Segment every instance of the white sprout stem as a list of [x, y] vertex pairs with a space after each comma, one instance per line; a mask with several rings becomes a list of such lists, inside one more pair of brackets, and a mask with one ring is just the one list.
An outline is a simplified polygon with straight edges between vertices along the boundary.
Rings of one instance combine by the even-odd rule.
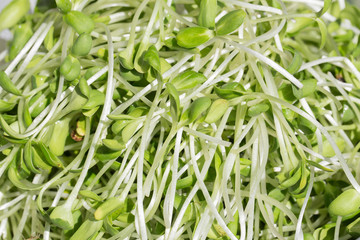
[[145, 150], [147, 146], [148, 142], [148, 138], [150, 134], [149, 129], [152, 116], [158, 103], [161, 90], [162, 89], [160, 85], [159, 84], [158, 88], [153, 104], [150, 109], [145, 121], [142, 137], [142, 138], [139, 149], [139, 155], [137, 163], [137, 208], [138, 218], [139, 222], [138, 223], [140, 230], [140, 235], [141, 239], [147, 239], [146, 225], [144, 212], [143, 205], [143, 172], [144, 158]]
[[227, 226], [223, 219], [220, 215], [216, 208], [215, 204], [214, 204], [204, 183], [202, 179], [203, 179], [199, 170], [197, 164], [194, 159], [195, 159], [194, 138], [193, 136], [190, 136], [190, 148], [192, 163], [196, 177], [197, 177], [197, 183], [199, 186], [203, 193], [207, 203], [212, 213], [215, 217], [218, 223], [230, 238], [230, 239], [235, 240], [237, 239]]
[[184, 130], [190, 134], [194, 136], [196, 136], [203, 139], [213, 143], [216, 144], [221, 145], [226, 147], [230, 147], [231, 146], [231, 142], [226, 141], [219, 139], [216, 138], [205, 134], [187, 127], [184, 127]]
[[273, 7], [258, 5], [248, 3], [240, 1], [230, 0], [226, 0], [223, 2], [227, 2], [241, 7], [250, 9], [259, 11], [263, 11], [278, 14], [283, 14], [283, 11], [279, 9]]
[[24, 194], [22, 194], [17, 197], [8, 202], [3, 204], [4, 205], [0, 205], [0, 211], [7, 209], [13, 206], [19, 202], [27, 196]]
[[11, 162], [14, 158], [16, 154], [19, 149], [19, 147], [14, 147], [11, 151], [9, 155], [3, 160], [0, 163], [1, 167], [0, 168], [0, 176], [1, 178], [3, 174], [8, 167]]
[[336, 222], [335, 230], [334, 235], [334, 240], [339, 240], [340, 226], [341, 228], [342, 217], [340, 216], [338, 216]]
[[303, 204], [301, 208], [296, 227], [295, 238], [295, 240], [299, 240], [303, 239], [302, 224], [302, 220], [304, 216], [306, 208], [306, 207], [308, 203], [313, 186], [314, 180], [314, 169], [315, 168], [311, 167], [310, 171], [310, 180], [308, 184], [309, 184]]
[[296, 86], [299, 88], [302, 88], [303, 86], [304, 85], [291, 74], [277, 63], [270, 59], [266, 57], [260, 53], [256, 51], [246, 47], [238, 43], [225, 39], [223, 39], [224, 41], [237, 48], [246, 52], [251, 55], [255, 56], [257, 58], [261, 61], [268, 65], [285, 77]]
[[[37, 126], [37, 127], [30, 131], [26, 131], [23, 135], [24, 137], [28, 137], [36, 133], [39, 133], [39, 130], [43, 128], [48, 122], [51, 119], [53, 115], [56, 110], [56, 108], [61, 100], [61, 96], [63, 91], [64, 80], [64, 76], [60, 76], [56, 97], [50, 108], [49, 112], [46, 116], [42, 123]], [[63, 43], [61, 59], [63, 60], [65, 58], [67, 51], [68, 43], [67, 39], [69, 39], [72, 30], [68, 27], [65, 33], [65, 38]]]
[[164, 201], [164, 214], [165, 218], [164, 219], [166, 230], [165, 238], [168, 236], [172, 220], [174, 204], [176, 185], [178, 177], [179, 154], [181, 141], [183, 130], [183, 128], [180, 128], [177, 133], [176, 137], [173, 161], [171, 169], [172, 173], [172, 177], [170, 185]]
[[0, 152], [2, 152], [2, 151], [7, 149], [11, 147], [13, 144], [12, 143], [8, 143], [0, 147]]
[[96, 130], [89, 149], [82, 171], [79, 177], [77, 182], [69, 196], [66, 202], [66, 206], [70, 208], [75, 200], [82, 185], [84, 181], [86, 176], [92, 160], [95, 153], [95, 149], [97, 145], [104, 126], [104, 121], [107, 121], [107, 116], [110, 112], [111, 104], [114, 88], [114, 80], [113, 76], [114, 66], [114, 53], [113, 44], [111, 38], [111, 34], [107, 27], [104, 25], [105, 30], [108, 37], [108, 61], [109, 61], [107, 86], [106, 91], [104, 106], [100, 117], [99, 124]]
[[[22, 236], [21, 236], [27, 220], [28, 219], [31, 208], [31, 206], [33, 199], [36, 196], [34, 195], [28, 195], [25, 202], [25, 205], [22, 216], [17, 227], [17, 231], [13, 239], [16, 240], [21, 239]], [[35, 184], [40, 183], [42, 179], [40, 174], [37, 174], [34, 178], [32, 182]]]
[[[314, 124], [322, 133], [328, 141], [334, 151], [336, 156], [337, 156], [338, 160], [341, 165], [346, 176], [354, 188], [360, 193], [360, 186], [352, 174], [341, 152], [333, 139], [326, 129], [315, 119], [312, 117], [307, 113], [302, 110], [297, 108], [290, 104], [282, 100], [269, 96], [268, 97], [269, 99], [273, 101], [278, 102], [295, 112], [301, 115]], [[261, 94], [259, 93], [259, 95], [263, 95]]]
[[8, 50], [6, 49], [1, 52], [0, 53], [0, 62], [4, 60], [4, 59], [8, 53]]
[[43, 33], [39, 36], [37, 40], [34, 44], [32, 48], [29, 52], [25, 58], [18, 71], [17, 71], [12, 79], [12, 80], [15, 84], [17, 81], [23, 73], [25, 69], [36, 54], [37, 52], [44, 40], [51, 27], [53, 26], [54, 22], [55, 21], [52, 21], [48, 23]]
[[130, 36], [128, 43], [127, 49], [128, 51], [132, 51], [134, 46], [135, 40], [135, 36], [136, 26], [139, 19], [139, 17], [146, 5], [149, 1], [150, 0], [144, 0], [139, 6], [135, 13], [135, 14], [131, 23], [131, 27]]
[[[24, 85], [33, 74], [40, 69], [51, 56], [57, 51], [60, 46], [62, 42], [62, 39], [59, 39], [53, 47], [37, 64], [37, 66], [33, 67], [32, 70], [27, 73], [21, 80], [17, 85], [18, 88], [20, 88], [24, 86]], [[50, 83], [45, 83], [39, 87], [33, 90], [34, 91], [40, 89], [42, 89], [44, 84], [46, 87], [46, 85]], [[24, 91], [25, 93], [27, 92], [25, 91]]]
[[5, 71], [6, 74], [8, 75], [12, 74], [11, 73], [27, 52], [33, 45], [38, 39], [40, 35], [44, 30], [47, 26], [47, 24], [46, 23], [42, 23], [35, 33], [33, 35], [29, 40], [24, 47], [18, 54]]

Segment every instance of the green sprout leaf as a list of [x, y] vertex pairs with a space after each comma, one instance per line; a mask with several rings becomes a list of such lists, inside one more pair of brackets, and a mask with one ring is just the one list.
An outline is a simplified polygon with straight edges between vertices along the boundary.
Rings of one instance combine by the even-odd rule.
[[223, 16], [216, 24], [216, 34], [222, 36], [220, 35], [225, 35], [229, 34], [237, 29], [242, 25], [246, 15], [245, 11], [241, 10], [236, 10], [232, 11]]
[[215, 19], [217, 12], [217, 0], [202, 0], [200, 3], [200, 11], [198, 19], [198, 22], [200, 26], [208, 28], [214, 28], [215, 24]]
[[179, 31], [179, 32], [176, 37], [177, 43], [180, 46], [186, 48], [193, 48], [205, 43], [211, 39], [214, 35], [213, 31], [208, 29], [204, 27], [188, 27], [190, 28], [185, 28]]

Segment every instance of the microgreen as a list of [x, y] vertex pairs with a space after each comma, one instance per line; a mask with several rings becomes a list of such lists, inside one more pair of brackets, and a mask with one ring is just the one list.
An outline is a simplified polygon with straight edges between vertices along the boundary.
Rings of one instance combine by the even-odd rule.
[[266, 0], [155, 0], [111, 1], [67, 0], [39, 1], [33, 13], [29, 12], [29, 0], [13, 0], [0, 14], [0, 30], [9, 29], [14, 36], [0, 56], [0, 239], [149, 239], [354, 239], [360, 236], [360, 152], [360, 61], [358, 8], [343, 1]]

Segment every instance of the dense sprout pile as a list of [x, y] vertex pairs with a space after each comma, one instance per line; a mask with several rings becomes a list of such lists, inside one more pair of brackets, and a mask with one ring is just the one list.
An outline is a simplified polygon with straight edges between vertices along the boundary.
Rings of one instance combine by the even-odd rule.
[[39, 1], [35, 12], [30, 16], [28, 0], [14, 0], [0, 15], [0, 29], [10, 28], [14, 36], [7, 50], [1, 53], [0, 86], [0, 239], [157, 239], [354, 239], [360, 235], [360, 167], [359, 163], [360, 135], [360, 68], [359, 23], [360, 10], [342, 1], [320, 0], [121, 0], [73, 0]]

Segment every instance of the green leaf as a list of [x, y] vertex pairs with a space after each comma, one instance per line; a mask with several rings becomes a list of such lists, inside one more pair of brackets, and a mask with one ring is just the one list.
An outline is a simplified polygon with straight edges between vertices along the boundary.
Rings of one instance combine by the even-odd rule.
[[0, 31], [4, 30], [2, 29], [10, 28], [19, 22], [27, 13], [30, 9], [30, 1], [28, 0], [13, 0], [4, 8], [3, 8], [0, 14]]
[[93, 30], [95, 25], [94, 22], [89, 16], [82, 12], [78, 11], [71, 11], [67, 13], [64, 18], [66, 23], [72, 27], [78, 34], [86, 33], [90, 34]]
[[16, 103], [10, 102], [3, 100], [0, 99], [0, 113], [8, 112], [12, 110], [16, 105]]
[[329, 168], [325, 167], [318, 163], [313, 161], [307, 160], [308, 163], [313, 166], [324, 171], [330, 172], [334, 172], [334, 170]]
[[280, 190], [286, 189], [294, 185], [300, 180], [302, 171], [301, 172], [301, 168], [298, 168], [293, 175], [284, 181], [278, 186]]
[[99, 202], [102, 202], [103, 200], [102, 198], [95, 193], [89, 190], [81, 190], [79, 193], [82, 197], [89, 198]]
[[347, 232], [351, 235], [355, 237], [356, 237], [360, 236], [360, 217], [358, 218], [354, 221], [352, 222], [348, 225], [346, 227]]
[[83, 223], [70, 239], [71, 240], [87, 240], [99, 231], [100, 231], [101, 228], [103, 224], [103, 221], [96, 221], [88, 219], [83, 222]]
[[127, 69], [130, 70], [134, 69], [134, 50], [132, 49], [125, 49], [127, 50], [120, 51], [118, 55], [118, 58], [121, 65], [122, 66]]
[[270, 108], [268, 104], [265, 103], [262, 103], [249, 107], [247, 114], [248, 116], [253, 117], [260, 115], [262, 113], [266, 112]]
[[95, 153], [95, 158], [101, 161], [105, 161], [104, 162], [114, 159], [118, 158], [121, 155], [122, 151], [121, 149], [120, 151], [108, 150], [110, 149], [104, 146], [100, 146], [97, 150], [96, 155]]
[[299, 115], [297, 119], [297, 123], [300, 130], [301, 128], [302, 132], [306, 135], [309, 134], [313, 134], [316, 130], [317, 128], [312, 122], [305, 118]]
[[131, 138], [135, 133], [139, 125], [139, 121], [132, 121], [126, 125], [122, 130], [121, 134], [123, 142], [126, 144]]
[[215, 36], [214, 35], [213, 31], [208, 29], [209, 28], [201, 27], [190, 27], [180, 30], [176, 37], [177, 43], [180, 46], [186, 48], [193, 48], [205, 43]]
[[[84, 77], [87, 81], [89, 79], [98, 72], [102, 69], [101, 67], [97, 66], [93, 67], [92, 67], [86, 70]], [[106, 73], [102, 75], [96, 80], [98, 81], [102, 81], [107, 79], [107, 73]]]
[[157, 50], [155, 46], [153, 45], [151, 45], [145, 53], [143, 59], [146, 62], [154, 69], [159, 73], [161, 73], [161, 67], [159, 55]]
[[71, 51], [75, 56], [84, 56], [88, 55], [92, 47], [92, 37], [87, 33], [83, 33], [78, 36], [73, 45]]
[[217, 12], [217, 0], [201, 0], [200, 7], [200, 11], [198, 19], [198, 24], [203, 27], [210, 28], [214, 28], [215, 24], [215, 20]]
[[19, 25], [16, 26], [14, 34], [14, 37], [11, 43], [9, 51], [9, 60], [12, 61], [18, 54], [20, 52], [31, 37], [33, 34], [33, 33], [30, 22], [26, 22], [26, 23]]
[[318, 12], [316, 14], [319, 19], [325, 12], [326, 14], [326, 12], [330, 7], [332, 3], [332, 0], [324, 0], [324, 5], [322, 9]]
[[0, 87], [4, 89], [6, 91], [15, 95], [20, 96], [22, 95], [20, 91], [19, 91], [15, 85], [4, 71], [0, 71]]
[[40, 150], [43, 156], [45, 161], [50, 165], [54, 167], [63, 168], [64, 166], [60, 159], [52, 152], [50, 150], [43, 142], [38, 142], [35, 146]]
[[140, 73], [134, 69], [128, 70], [130, 69], [127, 69], [120, 64], [120, 76], [124, 78], [126, 80], [131, 82], [135, 81], [139, 81], [143, 79], [144, 75], [145, 74]]
[[303, 84], [303, 88], [299, 89], [296, 86], [292, 85], [292, 87], [293, 95], [298, 99], [300, 99], [308, 96], [315, 92], [317, 85], [317, 80], [315, 79], [307, 79], [300, 82]]
[[170, 109], [172, 117], [173, 120], [177, 122], [179, 118], [180, 114], [180, 100], [179, 95], [176, 89], [171, 83], [167, 83], [166, 86], [166, 88], [169, 94], [170, 102]]
[[115, 139], [103, 139], [102, 141], [103, 145], [110, 149], [114, 151], [120, 151], [124, 149], [125, 147], [125, 145], [117, 140]]
[[106, 116], [108, 117], [108, 118], [112, 120], [134, 120], [137, 118], [129, 115], [123, 114], [114, 115], [110, 114]]
[[344, 123], [348, 122], [354, 119], [355, 117], [355, 115], [351, 108], [347, 105], [345, 104], [343, 108], [343, 111], [341, 119]]
[[358, 210], [360, 206], [360, 194], [354, 189], [348, 189], [342, 193], [334, 200], [333, 200], [329, 206], [329, 213], [333, 215], [340, 216], [345, 216], [350, 214]]
[[220, 119], [228, 109], [229, 107], [229, 103], [227, 100], [223, 99], [216, 99], [212, 104], [206, 116], [205, 121], [206, 122], [210, 124], [210, 123], [214, 123]]
[[320, 30], [321, 36], [320, 49], [323, 49], [326, 43], [327, 39], [327, 33], [328, 35], [327, 27], [325, 23], [321, 18], [317, 18], [316, 21], [318, 24]]
[[315, 21], [311, 18], [305, 17], [297, 17], [293, 19], [295, 20], [293, 21], [288, 21], [287, 24], [287, 33], [294, 36], [295, 35], [302, 30], [307, 27], [313, 24], [314, 22]]
[[360, 10], [356, 7], [350, 4], [346, 4], [346, 5], [345, 9], [341, 10], [340, 14], [340, 18], [344, 19], [348, 19], [352, 24], [358, 28], [360, 28], [360, 20], [358, 16], [360, 15]]
[[294, 53], [294, 55], [292, 60], [288, 67], [286, 69], [289, 73], [293, 74], [297, 73], [301, 66], [303, 62], [303, 60], [299, 51], [295, 50]]
[[8, 171], [8, 178], [14, 186], [15, 186], [20, 189], [29, 191], [33, 191], [41, 189], [43, 186], [43, 184], [34, 184], [29, 181], [25, 179], [22, 179], [16, 167], [15, 158], [12, 163], [10, 165]]
[[26, 165], [29, 169], [31, 171], [36, 174], [41, 173], [41, 171], [37, 169], [34, 165], [33, 158], [33, 154], [32, 141], [30, 140], [25, 144], [24, 149], [24, 161]]
[[239, 83], [235, 82], [229, 82], [231, 83], [227, 83], [221, 86], [221, 88], [220, 88], [216, 86], [214, 88], [214, 92], [220, 97], [226, 99], [230, 99], [242, 96], [245, 92], [245, 90], [243, 86]]
[[53, 48], [54, 44], [54, 26], [51, 26], [51, 27], [44, 40], [44, 44], [45, 48], [49, 51]]
[[221, 18], [216, 24], [216, 34], [221, 36], [222, 35], [226, 35], [236, 30], [237, 29], [242, 25], [244, 20], [246, 16], [246, 14], [244, 10], [238, 9], [240, 10], [235, 10], [228, 13]]
[[175, 87], [177, 91], [182, 91], [187, 90], [193, 88], [199, 84], [200, 84], [206, 81], [208, 79], [201, 73], [196, 72], [194, 71], [190, 70], [182, 73], [175, 77], [171, 82], [171, 84]]
[[100, 106], [104, 105], [105, 99], [105, 94], [97, 90], [91, 88], [89, 96], [89, 100], [86, 103], [81, 109], [90, 110], [98, 106]]
[[80, 63], [78, 59], [70, 55], [68, 55], [64, 60], [61, 65], [60, 68], [60, 73], [63, 75], [66, 80], [71, 81], [75, 80], [80, 74], [81, 68], [81, 67]]
[[71, 12], [72, 4], [70, 0], [55, 0], [56, 2], [57, 8], [63, 13], [68, 13], [70, 10]]
[[23, 114], [23, 118], [25, 123], [27, 127], [31, 125], [32, 121], [32, 119], [28, 104], [26, 101], [24, 104]]
[[210, 98], [206, 97], [202, 97], [197, 99], [190, 105], [189, 110], [189, 122], [192, 123], [203, 113], [210, 107], [211, 103], [211, 102]]
[[123, 201], [118, 198], [113, 197], [108, 199], [97, 208], [94, 214], [95, 219], [97, 220], [101, 220], [105, 218], [108, 215], [114, 212], [114, 211], [118, 211], [119, 209], [123, 209], [124, 213], [126, 210], [126, 206]]
[[45, 172], [50, 172], [52, 168], [52, 166], [43, 160], [43, 156], [42, 158], [34, 147], [31, 147], [33, 156], [33, 162], [35, 167], [47, 171]]
[[[323, 141], [323, 152], [322, 154], [323, 156], [328, 158], [333, 157], [336, 155], [334, 150], [332, 146], [331, 145], [328, 140], [324, 140], [326, 141]], [[337, 137], [334, 138], [336, 144], [340, 151], [341, 152], [343, 152], [345, 150], [346, 144], [344, 139]], [[314, 149], [316, 151], [318, 151], [318, 146], [315, 146]]]
[[1, 114], [0, 115], [0, 125], [4, 132], [5, 132], [10, 136], [16, 139], [23, 139], [26, 137], [24, 137], [17, 132], [13, 129], [10, 127]]
[[70, 117], [67, 117], [62, 119], [55, 122], [54, 126], [49, 143], [49, 149], [55, 156], [59, 156], [63, 155], [66, 142], [67, 138], [69, 135], [69, 127], [71, 119]]

